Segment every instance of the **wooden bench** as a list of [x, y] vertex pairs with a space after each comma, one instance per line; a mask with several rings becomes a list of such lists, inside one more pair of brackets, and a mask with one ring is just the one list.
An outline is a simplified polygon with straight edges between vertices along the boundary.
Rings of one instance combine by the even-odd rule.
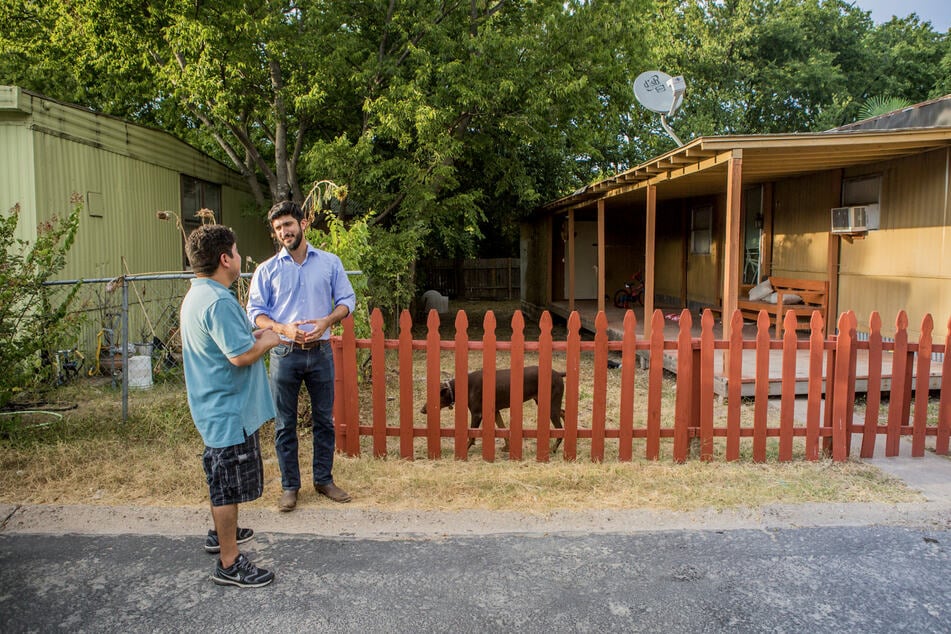
[[[770, 284], [777, 295], [777, 303], [749, 300], [748, 295], [751, 285], [741, 285], [741, 294], [736, 305], [744, 318], [756, 321], [761, 310], [765, 310], [775, 326], [775, 337], [781, 337], [783, 330], [783, 320], [788, 310], [794, 312], [797, 321], [796, 330], [809, 330], [811, 317], [814, 311], [818, 310], [823, 319], [823, 332], [825, 332], [828, 318], [828, 298], [829, 282], [820, 280], [811, 280], [769, 276]], [[783, 297], [794, 294], [802, 298], [802, 303], [783, 304]]]

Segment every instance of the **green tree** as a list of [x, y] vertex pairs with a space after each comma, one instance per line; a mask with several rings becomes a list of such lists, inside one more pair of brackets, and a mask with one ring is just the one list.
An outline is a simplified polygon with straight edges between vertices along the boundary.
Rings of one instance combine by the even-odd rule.
[[[875, 26], [868, 13], [843, 0], [725, 0], [719, 3], [696, 0], [658, 0], [652, 25], [653, 61], [660, 69], [687, 77], [688, 93], [680, 113], [672, 123], [682, 138], [719, 134], [746, 134], [822, 130], [856, 120], [861, 106], [870, 96], [888, 94], [915, 103], [942, 94], [940, 85], [948, 75], [940, 70], [940, 59], [947, 54], [948, 38], [913, 16]], [[654, 117], [641, 112], [640, 121], [650, 133], [636, 137], [638, 157], [652, 156], [674, 145], [659, 133]]]
[[[349, 187], [343, 217], [373, 209], [376, 224], [432, 235], [425, 242], [449, 253], [471, 254], [485, 227], [510, 226], [510, 221], [540, 202], [616, 168], [619, 129], [631, 103], [631, 74], [644, 50], [640, 16], [649, 0], [477, 0], [384, 2], [365, 0], [242, 0], [173, 0], [161, 4], [128, 0], [4, 0], [3, 81], [16, 82], [119, 115], [153, 121], [229, 161], [245, 175], [262, 208], [288, 195], [301, 200], [300, 184], [321, 175]], [[96, 90], [83, 95], [89, 77], [95, 77]], [[35, 64], [56, 70], [44, 79]]]

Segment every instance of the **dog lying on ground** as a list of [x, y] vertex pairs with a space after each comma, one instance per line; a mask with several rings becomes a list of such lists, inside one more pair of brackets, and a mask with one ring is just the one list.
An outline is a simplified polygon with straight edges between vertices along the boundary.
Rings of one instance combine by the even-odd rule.
[[[471, 424], [472, 428], [479, 428], [483, 419], [483, 375], [481, 369], [468, 374], [468, 394], [467, 405], [472, 419]], [[507, 369], [497, 370], [495, 385], [495, 408], [494, 417], [497, 427], [505, 429], [500, 410], [509, 408], [511, 404], [511, 371]], [[564, 411], [561, 407], [564, 391], [564, 381], [565, 373], [552, 369], [551, 374], [550, 417], [552, 425], [559, 429], [563, 428]], [[533, 399], [538, 404], [539, 380], [539, 366], [528, 366], [523, 369], [523, 403]], [[456, 402], [455, 377], [443, 383], [440, 390], [440, 409], [453, 406]], [[552, 444], [552, 454], [560, 446], [562, 439], [557, 437]], [[475, 442], [475, 438], [469, 438], [469, 449]], [[508, 451], [508, 439], [502, 450]], [[426, 414], [428, 408], [424, 405], [421, 411]]]

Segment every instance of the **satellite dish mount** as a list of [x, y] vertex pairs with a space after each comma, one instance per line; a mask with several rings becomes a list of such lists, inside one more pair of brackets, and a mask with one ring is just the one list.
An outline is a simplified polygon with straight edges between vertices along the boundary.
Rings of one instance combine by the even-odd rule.
[[641, 105], [647, 109], [660, 114], [661, 124], [670, 137], [680, 146], [685, 145], [674, 132], [667, 122], [667, 118], [673, 116], [682, 104], [686, 86], [685, 79], [681, 76], [673, 77], [661, 71], [652, 70], [641, 73], [634, 82], [634, 93]]

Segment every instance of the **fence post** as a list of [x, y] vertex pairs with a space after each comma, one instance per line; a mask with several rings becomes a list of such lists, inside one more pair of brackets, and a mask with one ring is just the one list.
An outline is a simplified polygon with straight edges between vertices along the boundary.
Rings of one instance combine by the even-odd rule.
[[342, 357], [342, 366], [344, 377], [344, 391], [345, 405], [344, 410], [345, 424], [345, 443], [347, 455], [355, 457], [360, 455], [360, 431], [359, 398], [358, 393], [359, 381], [357, 373], [356, 342], [353, 314], [342, 320], [343, 338], [341, 351]]
[[515, 310], [511, 322], [512, 328], [510, 358], [510, 384], [511, 394], [509, 411], [510, 415], [509, 460], [521, 460], [523, 447], [523, 432], [524, 354], [524, 318], [520, 310]]
[[906, 370], [908, 363], [908, 319], [905, 311], [901, 310], [896, 319], [896, 328], [893, 355], [892, 376], [890, 390], [885, 453], [886, 457], [893, 457], [899, 454], [901, 427], [907, 419], [902, 416], [907, 391], [910, 395], [910, 386], [905, 386]]
[[655, 309], [651, 318], [650, 348], [649, 357], [647, 409], [647, 423], [645, 456], [647, 460], [657, 460], [659, 457], [662, 398], [664, 337], [664, 317], [661, 309]]
[[685, 462], [689, 452], [689, 418], [693, 410], [693, 374], [694, 370], [691, 332], [692, 320], [689, 312], [685, 308], [680, 314], [677, 359], [677, 385], [675, 405], [673, 449], [673, 460], [679, 463]]
[[384, 320], [380, 308], [374, 308], [370, 316], [371, 334], [371, 367], [372, 379], [371, 383], [373, 407], [373, 455], [378, 458], [386, 456], [387, 450], [386, 425], [386, 370]]
[[700, 385], [698, 394], [700, 402], [700, 460], [705, 461], [711, 461], [713, 457], [714, 440], [713, 435], [714, 372], [714, 320], [712, 312], [709, 308], [704, 310], [701, 319], [701, 339], [699, 365], [695, 370], [700, 376]]
[[882, 363], [882, 350], [881, 317], [877, 311], [873, 311], [870, 318], [870, 332], [868, 342], [868, 375], [866, 393], [866, 407], [862, 443], [860, 454], [862, 458], [873, 458], [878, 432], [878, 425], [881, 397]]
[[426, 371], [427, 377], [425, 383], [426, 389], [425, 400], [427, 411], [426, 425], [427, 433], [427, 452], [429, 459], [438, 459], [441, 454], [441, 444], [440, 431], [441, 423], [440, 394], [441, 377], [440, 366], [440, 319], [436, 309], [430, 309], [427, 319]]
[[594, 381], [592, 396], [592, 425], [591, 458], [593, 462], [603, 462], [605, 446], [606, 400], [608, 345], [607, 327], [608, 323], [605, 311], [599, 311], [595, 319]]
[[793, 435], [797, 355], [797, 317], [790, 309], [784, 317], [783, 336], [781, 396], [780, 413], [780, 433], [778, 461], [791, 461], [793, 452]]
[[[633, 430], [634, 390], [636, 357], [636, 318], [632, 310], [626, 310], [623, 323], [624, 331], [622, 343], [621, 392], [619, 431], [619, 461], [631, 461], [633, 452]], [[577, 411], [577, 401], [575, 407]]]
[[767, 423], [767, 414], [769, 390], [769, 372], [770, 338], [769, 333], [770, 321], [765, 310], [761, 310], [758, 316], [757, 323], [754, 402], [753, 451], [753, 462], [765, 462], [766, 458]]
[[414, 422], [413, 399], [413, 369], [412, 346], [412, 320], [408, 310], [404, 309], [401, 313], [399, 319], [399, 343], [398, 348], [399, 370], [400, 408], [400, 454], [403, 459], [414, 460]]
[[823, 385], [822, 366], [825, 338], [824, 334], [825, 328], [824, 320], [818, 311], [813, 311], [810, 323], [808, 387], [807, 406], [805, 455], [807, 460], [816, 461], [819, 457], [821, 409], [823, 393]]
[[548, 462], [549, 457], [551, 394], [552, 346], [552, 317], [547, 309], [542, 315], [540, 321], [540, 329], [538, 359], [539, 363], [538, 404], [536, 447], [536, 461], [541, 462]]
[[855, 320], [854, 313], [848, 311], [840, 315], [838, 323], [838, 337], [836, 343], [836, 363], [833, 372], [828, 379], [834, 381], [831, 390], [834, 394], [834, 403], [832, 417], [832, 457], [834, 461], [841, 462], [847, 459], [849, 451], [848, 439], [849, 384], [854, 381], [854, 374], [851, 370], [852, 347], [855, 337]]
[[496, 319], [493, 311], [489, 310], [485, 314], [484, 319], [482, 387], [483, 385], [482, 405], [483, 420], [481, 426], [483, 459], [487, 462], [495, 461], [496, 387]]
[[562, 446], [563, 457], [564, 461], [574, 461], [577, 457], [577, 443], [579, 400], [581, 325], [580, 314], [576, 311], [571, 311], [567, 323], [566, 375], [565, 379], [564, 404], [565, 409], [564, 424], [564, 438]]
[[922, 322], [918, 348], [918, 358], [916, 370], [915, 404], [912, 439], [912, 457], [923, 457], [925, 448], [925, 438], [927, 422], [927, 413], [929, 396], [930, 368], [932, 348], [932, 342], [933, 320], [931, 314], [926, 314]]
[[730, 319], [729, 349], [724, 357], [724, 361], [728, 375], [728, 401], [727, 424], [726, 461], [734, 461], [739, 459], [740, 436], [741, 430], [740, 420], [742, 387], [743, 345], [743, 319], [740, 311], [736, 309]]
[[951, 377], [951, 341], [951, 318], [949, 318], [944, 348], [944, 358], [942, 366], [942, 386], [940, 394], [938, 417], [938, 424], [935, 449], [935, 453], [939, 455], [947, 455], [949, 448], [949, 437], [951, 437]]
[[468, 320], [465, 311], [458, 310], [455, 321], [455, 377], [454, 381], [455, 395], [454, 442], [456, 460], [467, 460], [469, 444], [468, 379], [468, 359], [469, 355], [468, 342]]
[[127, 422], [128, 416], [128, 367], [129, 357], [128, 353], [129, 333], [129, 302], [128, 297], [129, 287], [127, 278], [122, 275], [122, 305], [121, 328], [121, 337], [122, 381], [121, 387], [122, 399], [122, 423]]

